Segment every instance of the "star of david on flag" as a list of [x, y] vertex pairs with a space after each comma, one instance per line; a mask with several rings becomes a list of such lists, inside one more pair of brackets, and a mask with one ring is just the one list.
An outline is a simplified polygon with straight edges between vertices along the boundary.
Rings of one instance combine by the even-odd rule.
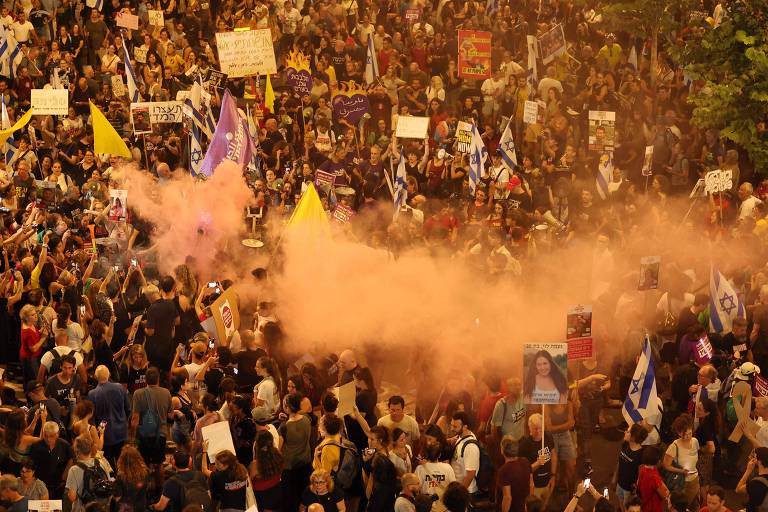
[[733, 319], [738, 317], [746, 319], [744, 306], [737, 292], [726, 278], [713, 266], [711, 270], [710, 281], [710, 301], [709, 305], [710, 327], [710, 331], [725, 334], [731, 332]]

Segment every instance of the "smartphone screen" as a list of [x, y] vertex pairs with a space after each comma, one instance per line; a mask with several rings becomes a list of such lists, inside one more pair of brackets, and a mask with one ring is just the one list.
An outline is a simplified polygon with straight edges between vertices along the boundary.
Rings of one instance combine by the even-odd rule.
[[40, 412], [41, 411], [45, 409], [45, 405], [42, 401], [39, 405]]
[[216, 288], [217, 284], [216, 282], [208, 282], [207, 284], [208, 288]]
[[106, 420], [102, 420], [100, 423], [100, 427], [101, 429], [105, 429], [106, 425], [107, 425], [107, 421]]
[[215, 341], [212, 339], [211, 338], [208, 345], [209, 349], [213, 349], [215, 345]]
[[131, 260], [131, 266], [137, 266], [138, 262], [137, 263], [137, 259], [133, 258]]
[[238, 375], [239, 371], [238, 372], [238, 368], [234, 368], [233, 370], [235, 375]]
[[590, 478], [586, 478], [583, 483], [585, 489], [589, 489], [591, 483], [591, 479]]

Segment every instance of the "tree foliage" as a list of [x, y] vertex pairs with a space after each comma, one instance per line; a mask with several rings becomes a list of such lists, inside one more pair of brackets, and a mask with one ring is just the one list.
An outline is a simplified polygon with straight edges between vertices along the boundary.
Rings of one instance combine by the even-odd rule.
[[755, 166], [756, 170], [762, 173], [768, 172], [768, 132], [764, 129], [768, 118], [768, 37], [766, 21], [768, 14], [768, 3], [745, 0], [730, 3], [726, 17], [718, 27], [707, 29], [694, 38], [688, 40], [677, 56], [691, 78], [702, 81], [704, 86], [696, 89], [689, 99], [695, 105], [693, 121], [700, 127], [718, 129], [721, 136], [734, 142], [746, 150]]

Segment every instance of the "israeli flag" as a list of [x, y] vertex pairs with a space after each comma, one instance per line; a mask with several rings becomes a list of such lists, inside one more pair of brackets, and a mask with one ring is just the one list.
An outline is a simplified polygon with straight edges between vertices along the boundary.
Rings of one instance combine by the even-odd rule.
[[725, 334], [731, 332], [733, 319], [738, 317], [742, 318], [746, 318], [744, 305], [737, 293], [725, 277], [714, 267], [711, 269], [710, 284], [710, 302], [709, 306], [710, 326], [710, 331]]
[[[15, 162], [18, 150], [15, 144], [13, 134], [10, 134], [3, 148], [3, 152], [5, 160], [7, 166], [13, 166], [14, 162]], [[0, 121], [0, 129], [5, 130], [9, 129], [11, 126], [4, 99], [4, 95], [0, 95], [1, 108]]]
[[199, 174], [204, 155], [202, 150], [201, 137], [201, 132], [199, 128], [193, 124], [191, 128], [190, 162], [191, 171], [193, 176]]
[[124, 36], [123, 41], [124, 57], [128, 91], [131, 104], [132, 103], [137, 103], [142, 101], [137, 84], [137, 78], [131, 63], [131, 59], [126, 44]]
[[662, 404], [658, 397], [655, 379], [655, 374], [649, 337], [646, 335], [642, 352], [632, 379], [628, 393], [622, 409], [623, 416], [628, 424], [638, 423], [643, 420], [657, 417], [662, 409]]
[[368, 85], [372, 84], [378, 79], [379, 75], [378, 63], [373, 40], [372, 34], [369, 33], [366, 54], [365, 81]]
[[511, 119], [510, 119], [500, 139], [499, 148], [502, 158], [504, 162], [510, 170], [513, 170], [518, 164], [511, 126]]
[[470, 145], [469, 162], [469, 184], [471, 197], [475, 195], [477, 184], [486, 174], [485, 165], [488, 155], [487, 150], [478, 130], [477, 125], [472, 125], [472, 137]]
[[408, 195], [406, 179], [407, 175], [404, 156], [401, 152], [396, 172], [394, 194], [394, 217], [397, 217], [401, 208], [407, 205], [406, 203]]
[[612, 152], [606, 152], [601, 154], [598, 166], [598, 170], [596, 178], [596, 188], [598, 193], [603, 200], [607, 199], [610, 195], [608, 184], [610, 183], [613, 172]]

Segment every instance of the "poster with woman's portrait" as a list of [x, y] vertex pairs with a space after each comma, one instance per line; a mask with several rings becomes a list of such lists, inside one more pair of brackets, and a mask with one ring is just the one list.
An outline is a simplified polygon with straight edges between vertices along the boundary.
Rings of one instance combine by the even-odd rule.
[[647, 256], [640, 259], [640, 275], [638, 287], [639, 292], [658, 288], [660, 263], [660, 256]]
[[524, 404], [563, 404], [567, 402], [568, 387], [567, 378], [567, 343], [531, 343], [524, 345], [523, 362], [524, 373], [523, 381]]
[[122, 222], [126, 221], [127, 203], [127, 190], [119, 189], [112, 189], [109, 191], [110, 197], [110, 201], [109, 218], [111, 221]]

